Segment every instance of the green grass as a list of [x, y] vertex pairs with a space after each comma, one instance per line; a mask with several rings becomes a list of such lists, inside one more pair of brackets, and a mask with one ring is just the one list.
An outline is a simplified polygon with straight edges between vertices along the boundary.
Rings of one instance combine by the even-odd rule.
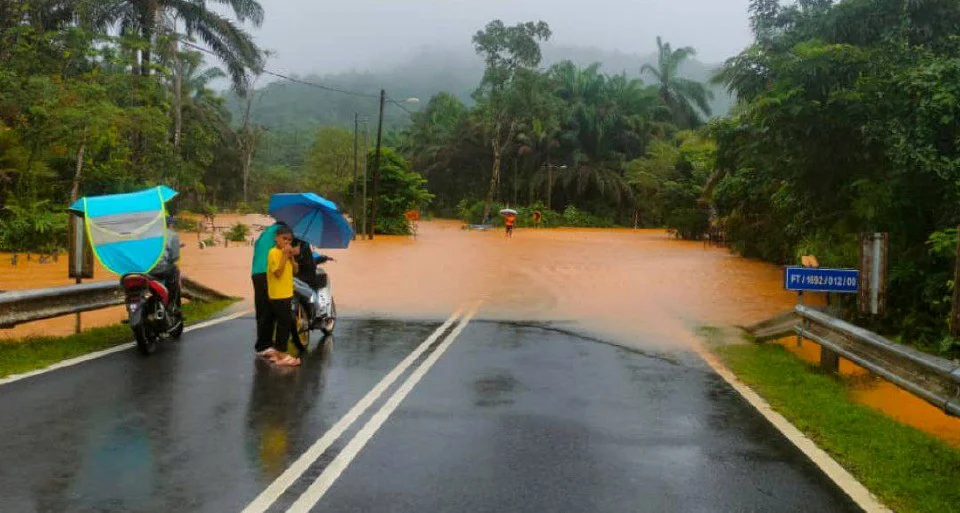
[[[133, 336], [129, 326], [122, 324], [96, 328], [84, 331], [79, 334], [62, 337], [32, 337], [25, 339], [0, 342], [0, 378], [14, 374], [18, 374], [46, 367], [61, 361], [132, 341]], [[211, 317], [234, 303], [231, 299], [209, 303], [193, 302], [184, 305], [184, 313], [188, 320], [188, 325]]]
[[[773, 407], [830, 454], [888, 506], [899, 512], [920, 512], [943, 513], [960, 509], [960, 448], [955, 448], [932, 436], [900, 423], [869, 407], [853, 402], [843, 380], [819, 373], [815, 367], [800, 360], [781, 346], [774, 344], [764, 345], [751, 343], [742, 345], [712, 346], [714, 350], [734, 373], [766, 399]], [[702, 330], [701, 334], [709, 337], [710, 333]]]

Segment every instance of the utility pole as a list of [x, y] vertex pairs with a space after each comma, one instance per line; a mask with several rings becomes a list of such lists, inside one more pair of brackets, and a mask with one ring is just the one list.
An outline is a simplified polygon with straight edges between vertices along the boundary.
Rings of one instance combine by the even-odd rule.
[[385, 90], [381, 89], [379, 108], [379, 119], [378, 124], [373, 176], [373, 184], [371, 214], [371, 224], [370, 239], [374, 239], [378, 199], [378, 193], [380, 174], [380, 168], [381, 150], [383, 121], [386, 96]]
[[355, 113], [354, 136], [354, 153], [352, 191], [352, 203], [351, 214], [353, 229], [353, 240], [356, 240], [357, 236], [358, 220], [358, 206], [357, 186], [358, 164], [358, 140], [359, 118], [358, 113]]
[[362, 203], [361, 214], [363, 235], [368, 236], [369, 234], [367, 220], [367, 210], [368, 192], [367, 188], [368, 180], [368, 137], [369, 131], [368, 120], [364, 118], [363, 147], [363, 157], [362, 164], [363, 168], [362, 191]]

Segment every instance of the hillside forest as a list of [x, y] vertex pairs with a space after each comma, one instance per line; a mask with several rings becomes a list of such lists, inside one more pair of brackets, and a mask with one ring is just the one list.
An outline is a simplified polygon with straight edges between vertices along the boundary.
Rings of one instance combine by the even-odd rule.
[[380, 168], [382, 209], [375, 228], [382, 233], [406, 233], [403, 211], [414, 209], [471, 223], [495, 221], [502, 205], [520, 209], [521, 226], [539, 211], [548, 226], [664, 227], [680, 238], [721, 237], [736, 253], [780, 264], [796, 263], [801, 255], [816, 254], [824, 266], [856, 267], [859, 232], [889, 232], [891, 241], [887, 315], [879, 320], [857, 320], [930, 351], [957, 355], [960, 346], [948, 333], [960, 207], [960, 4], [954, 0], [750, 0], [751, 45], [712, 70], [696, 61], [696, 49], [646, 34], [656, 55], [633, 62], [584, 62], [585, 52], [551, 46], [552, 30], [544, 21], [510, 24], [495, 20], [465, 38], [474, 47], [474, 64], [422, 61], [406, 71], [281, 78], [249, 34], [268, 14], [257, 1], [223, 1], [224, 11], [189, 2], [100, 2], [0, 0], [0, 250], [51, 251], [66, 244], [64, 206], [78, 196], [128, 191], [163, 182], [183, 193], [174, 209], [213, 212], [219, 209], [262, 210], [272, 192], [311, 189], [351, 210], [365, 169], [371, 186], [379, 88], [389, 87]]

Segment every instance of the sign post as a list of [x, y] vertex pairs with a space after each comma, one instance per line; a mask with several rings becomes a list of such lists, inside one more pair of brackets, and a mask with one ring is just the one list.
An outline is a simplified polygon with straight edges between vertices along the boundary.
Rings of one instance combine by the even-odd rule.
[[[75, 278], [77, 284], [81, 284], [83, 278], [89, 279], [94, 277], [94, 271], [92, 247], [87, 240], [82, 217], [75, 215], [69, 217], [68, 234], [68, 278]], [[81, 326], [80, 313], [76, 313], [75, 318], [75, 332], [80, 334]]]
[[[785, 267], [784, 278], [785, 290], [793, 290], [798, 292], [798, 304], [802, 305], [802, 295], [804, 291], [831, 293], [858, 293], [860, 278], [860, 272], [855, 269], [838, 269], [799, 267]], [[821, 346], [821, 367], [830, 372], [837, 372], [839, 364], [839, 358], [837, 354]], [[804, 324], [801, 320], [801, 328], [798, 338], [798, 345], [802, 342]]]
[[889, 241], [888, 233], [861, 233], [860, 238], [860, 255], [861, 285], [858, 300], [858, 305], [860, 312], [875, 315], [883, 315], [885, 307], [887, 260]]
[[413, 233], [413, 238], [416, 239], [417, 238], [418, 224], [420, 217], [419, 211], [415, 209], [405, 212], [405, 217]]

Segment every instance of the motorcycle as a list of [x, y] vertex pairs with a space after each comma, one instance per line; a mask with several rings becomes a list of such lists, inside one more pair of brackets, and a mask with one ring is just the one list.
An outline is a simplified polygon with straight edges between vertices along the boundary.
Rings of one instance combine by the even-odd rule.
[[[179, 292], [172, 294], [160, 280], [146, 273], [129, 273], [122, 276], [120, 282], [125, 294], [125, 303], [128, 314], [128, 322], [134, 334], [138, 350], [145, 356], [154, 353], [160, 340], [179, 339], [184, 331], [184, 320], [181, 307], [181, 298]], [[179, 273], [176, 279], [180, 280]]]
[[326, 337], [334, 332], [337, 316], [336, 305], [332, 295], [332, 286], [329, 276], [323, 268], [322, 264], [336, 260], [324, 255], [314, 254], [314, 263], [317, 267], [317, 288], [315, 289], [300, 279], [294, 278], [294, 286], [295, 294], [292, 303], [293, 312], [299, 334], [304, 344], [309, 340], [310, 330], [319, 329]]

